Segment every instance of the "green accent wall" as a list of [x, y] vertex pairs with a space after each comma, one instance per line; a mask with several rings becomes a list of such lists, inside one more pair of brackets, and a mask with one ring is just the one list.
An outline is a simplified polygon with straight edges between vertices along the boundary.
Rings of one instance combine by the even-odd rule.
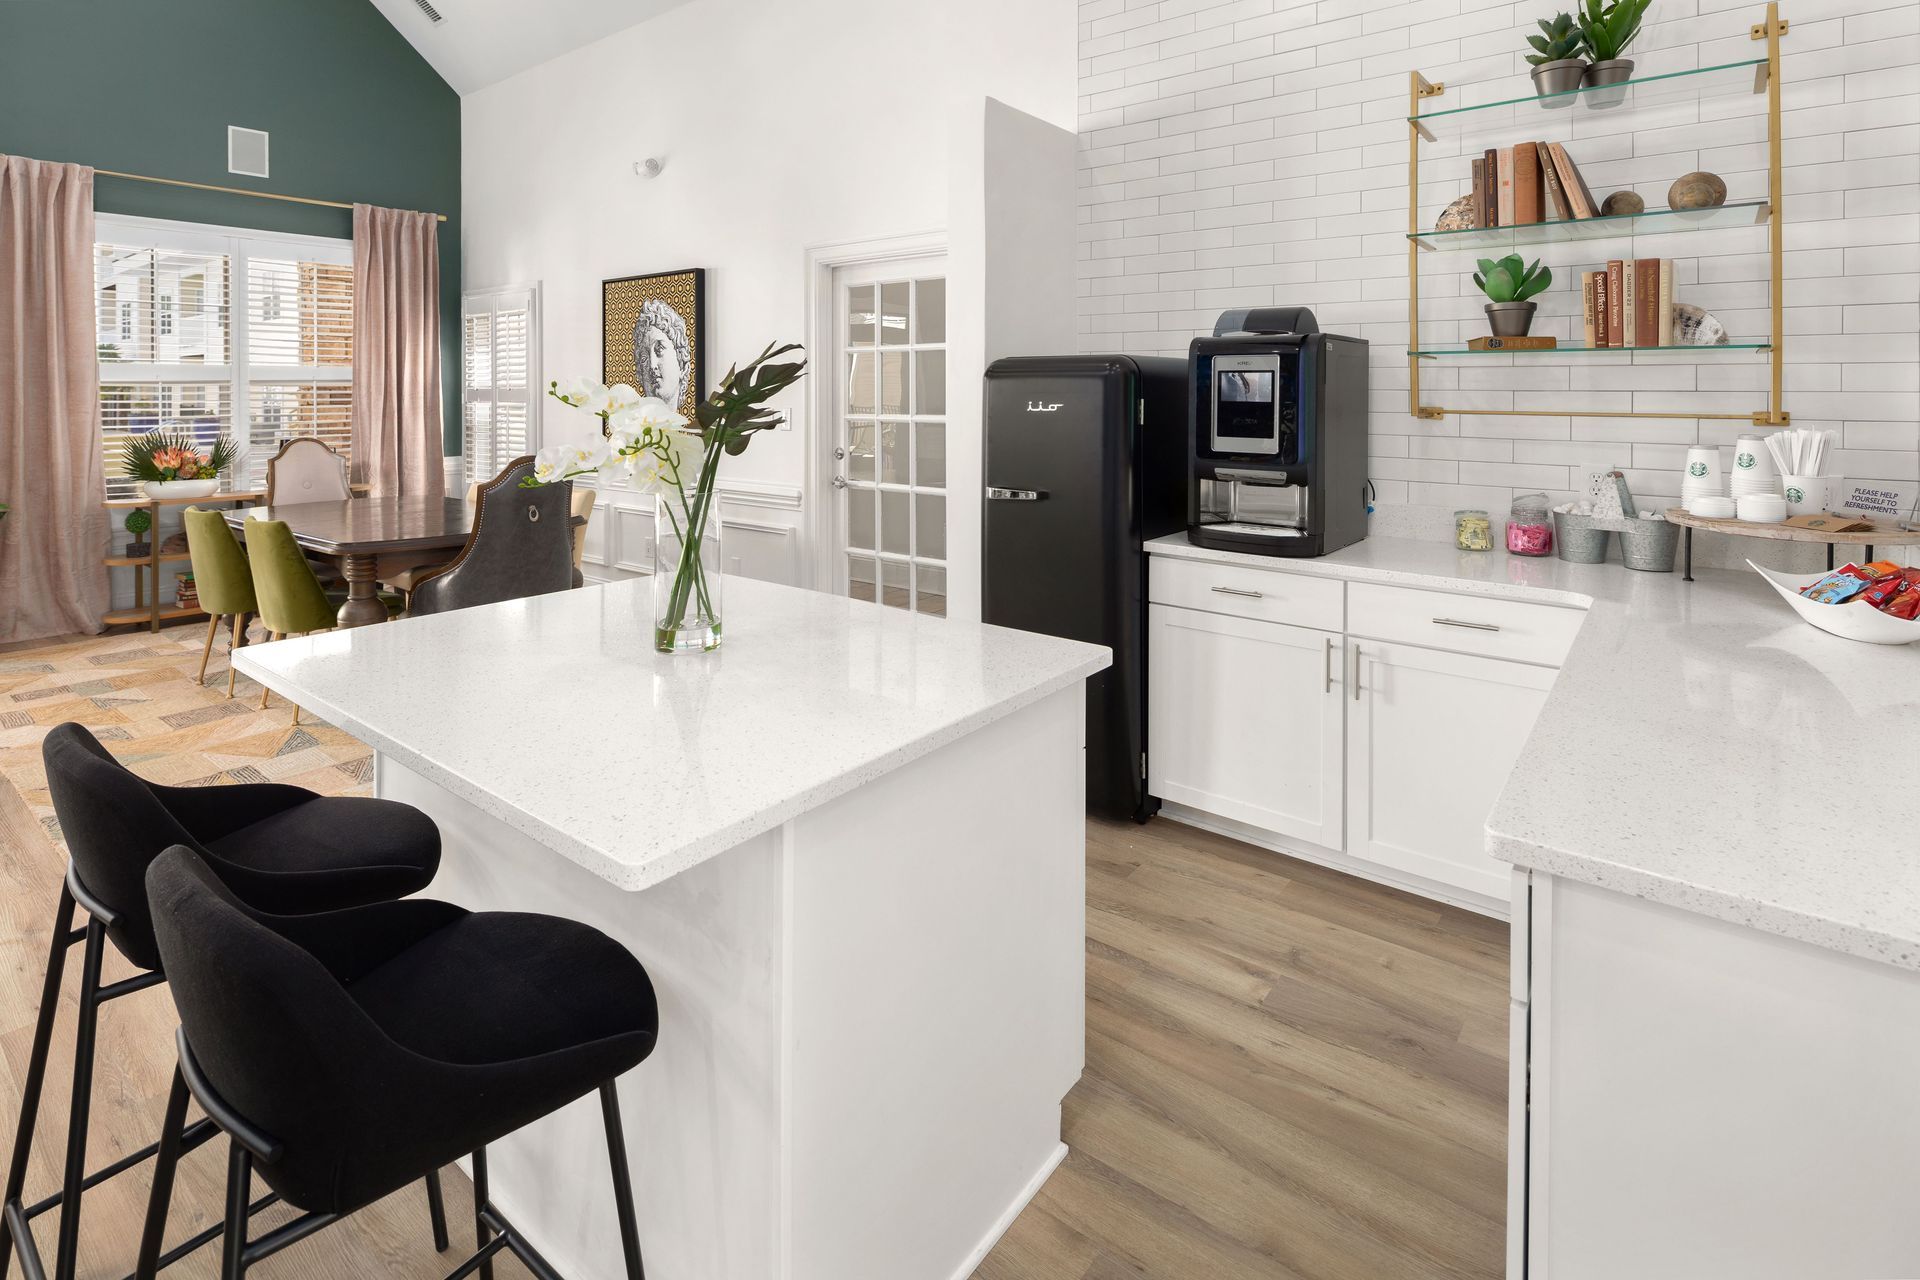
[[[444, 429], [448, 453], [460, 449], [458, 386], [461, 106], [459, 97], [368, 0], [0, 0], [0, 153], [277, 193], [445, 213], [440, 235]], [[305, 234], [351, 237], [351, 212], [100, 177], [96, 179], [97, 211]], [[227, 125], [266, 130], [271, 134], [269, 179], [230, 175], [226, 167]]]

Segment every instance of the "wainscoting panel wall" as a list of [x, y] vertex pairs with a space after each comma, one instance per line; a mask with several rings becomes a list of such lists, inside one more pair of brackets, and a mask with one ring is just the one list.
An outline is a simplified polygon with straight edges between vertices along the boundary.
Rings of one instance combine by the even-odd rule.
[[[759, 481], [741, 480], [719, 484], [723, 569], [728, 573], [791, 585], [804, 585], [800, 552], [802, 533], [802, 505], [800, 488]], [[589, 527], [581, 572], [589, 582], [619, 581], [653, 572], [654, 497], [620, 485], [603, 485]]]
[[[1309, 304], [1325, 329], [1366, 337], [1373, 345], [1372, 471], [1382, 503], [1504, 508], [1515, 492], [1569, 493], [1578, 463], [1620, 464], [1641, 496], [1677, 496], [1686, 445], [1733, 443], [1739, 422], [1581, 417], [1575, 408], [1670, 408], [1723, 412], [1765, 407], [1766, 359], [1724, 355], [1681, 364], [1658, 354], [1602, 364], [1546, 358], [1445, 364], [1422, 373], [1426, 403], [1546, 410], [1538, 415], [1417, 421], [1407, 413], [1407, 180], [1409, 71], [1450, 86], [1438, 103], [1463, 105], [1531, 94], [1524, 36], [1557, 6], [1496, 0], [1088, 0], [1080, 5], [1079, 342], [1083, 351], [1179, 354], [1229, 306]], [[1920, 480], [1920, 7], [1913, 0], [1782, 0], [1787, 326], [1786, 406], [1796, 426], [1839, 430], [1838, 474], [1895, 484], [1910, 504]], [[1586, 107], [1572, 149], [1597, 197], [1629, 187], [1660, 208], [1672, 179], [1697, 168], [1720, 173], [1737, 198], [1766, 195], [1766, 135], [1708, 103], [1684, 126], [1607, 134]], [[1718, 314], [1736, 334], [1767, 331], [1765, 230], [1642, 239], [1640, 254], [1675, 258], [1679, 297]], [[1765, 57], [1748, 28], [1765, 15], [1762, 0], [1653, 0], [1647, 27], [1629, 52], [1643, 75]], [[1455, 343], [1485, 328], [1469, 277], [1427, 260], [1421, 277], [1422, 339]], [[1631, 243], [1529, 248], [1557, 268], [1535, 329], [1568, 340], [1577, 321], [1578, 272], [1595, 257], [1633, 256]], [[1444, 200], [1423, 174], [1422, 227], [1430, 228]], [[1517, 126], [1507, 144], [1560, 134]], [[1471, 272], [1473, 254], [1426, 254]]]

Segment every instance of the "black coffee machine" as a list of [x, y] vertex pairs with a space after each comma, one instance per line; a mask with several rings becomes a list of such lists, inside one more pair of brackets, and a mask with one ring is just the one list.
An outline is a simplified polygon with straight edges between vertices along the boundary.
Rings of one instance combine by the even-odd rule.
[[1192, 340], [1188, 364], [1190, 440], [1188, 536], [1191, 543], [1208, 548], [1290, 557], [1318, 557], [1365, 538], [1367, 511], [1369, 345], [1365, 340], [1321, 332], [1311, 311], [1303, 307], [1276, 307], [1222, 312], [1212, 336]]

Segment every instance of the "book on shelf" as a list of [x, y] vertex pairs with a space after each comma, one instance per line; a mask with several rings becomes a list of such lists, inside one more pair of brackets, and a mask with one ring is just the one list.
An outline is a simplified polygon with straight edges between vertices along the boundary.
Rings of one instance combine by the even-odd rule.
[[1488, 148], [1483, 153], [1484, 178], [1483, 201], [1485, 213], [1481, 225], [1489, 228], [1501, 225], [1499, 217], [1499, 199], [1498, 154], [1496, 149]]
[[1609, 278], [1605, 269], [1594, 271], [1596, 314], [1596, 337], [1594, 346], [1604, 348], [1612, 345], [1608, 328], [1608, 317], [1609, 313], [1608, 300]]
[[1623, 331], [1622, 346], [1628, 347], [1641, 346], [1638, 327], [1639, 310], [1638, 287], [1638, 261], [1627, 260], [1622, 263], [1622, 282], [1623, 286], [1621, 304]]
[[1669, 259], [1659, 259], [1657, 301], [1657, 330], [1660, 346], [1667, 347], [1674, 346], [1673, 312], [1674, 308], [1673, 287], [1673, 261]]
[[1477, 156], [1472, 159], [1471, 206], [1475, 226], [1483, 228], [1488, 226], [1485, 215], [1485, 166], [1483, 158]]
[[1542, 202], [1541, 177], [1537, 142], [1522, 142], [1514, 147], [1514, 186], [1515, 224], [1520, 225], [1535, 224], [1542, 221]]
[[1498, 150], [1497, 164], [1498, 172], [1498, 219], [1501, 226], [1515, 226], [1514, 147], [1503, 147]]
[[1546, 350], [1557, 349], [1557, 337], [1542, 335], [1498, 336], [1484, 335], [1468, 340], [1467, 349], [1471, 351], [1531, 350]]
[[1635, 283], [1633, 294], [1636, 304], [1635, 332], [1638, 345], [1647, 346], [1666, 345], [1660, 341], [1660, 282], [1663, 259], [1637, 259], [1634, 264]]
[[1602, 345], [1597, 340], [1596, 311], [1597, 285], [1594, 272], [1582, 272], [1581, 289], [1583, 331], [1584, 346], [1592, 348]]
[[1607, 293], [1608, 307], [1607, 318], [1608, 345], [1612, 347], [1625, 346], [1625, 321], [1624, 298], [1625, 263], [1621, 260], [1609, 260], [1607, 267], [1608, 280]]
[[1542, 184], [1547, 197], [1543, 202], [1543, 209], [1550, 208], [1553, 216], [1559, 220], [1573, 220], [1574, 215], [1564, 187], [1560, 181], [1557, 169], [1551, 158], [1550, 150], [1547, 144], [1540, 144], [1539, 151]]
[[1575, 217], [1588, 218], [1596, 216], [1598, 208], [1578, 169], [1562, 144], [1558, 142], [1547, 144], [1551, 161], [1556, 166], [1558, 178], [1566, 193]]

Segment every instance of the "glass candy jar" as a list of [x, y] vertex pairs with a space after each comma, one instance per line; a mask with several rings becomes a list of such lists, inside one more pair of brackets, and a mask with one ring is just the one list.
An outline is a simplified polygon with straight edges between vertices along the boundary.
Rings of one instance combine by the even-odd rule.
[[1547, 496], [1539, 493], [1519, 496], [1513, 500], [1506, 528], [1506, 546], [1511, 554], [1538, 557], [1550, 555], [1553, 549], [1553, 526]]
[[1490, 518], [1485, 510], [1467, 509], [1454, 512], [1456, 547], [1463, 551], [1487, 552], [1492, 549]]

